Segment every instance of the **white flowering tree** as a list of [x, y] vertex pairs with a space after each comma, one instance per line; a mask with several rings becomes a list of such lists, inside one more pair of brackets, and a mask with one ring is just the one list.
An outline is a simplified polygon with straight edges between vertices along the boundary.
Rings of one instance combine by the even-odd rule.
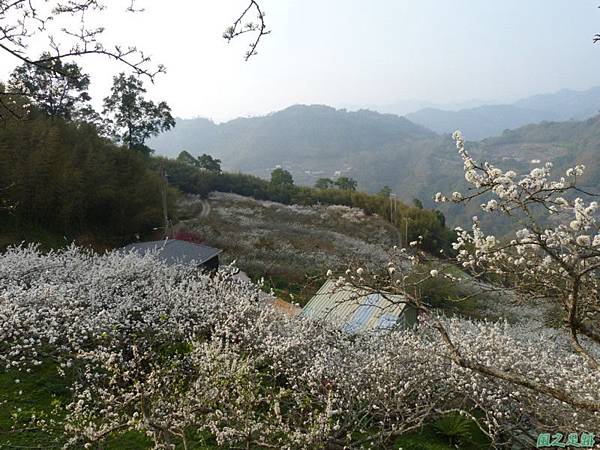
[[[472, 186], [467, 194], [455, 192], [449, 198], [438, 192], [436, 201], [462, 203], [486, 197], [481, 207], [485, 214], [500, 214], [511, 217], [519, 226], [513, 238], [505, 241], [484, 233], [476, 216], [470, 233], [457, 227], [458, 239], [454, 245], [460, 263], [476, 275], [487, 274], [499, 275], [508, 280], [523, 300], [536, 300], [545, 304], [558, 305], [572, 348], [582, 359], [592, 379], [600, 377], [600, 331], [598, 327], [600, 308], [599, 290], [600, 248], [600, 234], [598, 218], [598, 203], [592, 199], [595, 195], [579, 187], [578, 183], [586, 168], [582, 165], [568, 169], [563, 177], [552, 178], [552, 163], [533, 169], [530, 173], [519, 175], [513, 171], [504, 171], [488, 163], [479, 163], [472, 158], [465, 148], [464, 140], [460, 131], [453, 134], [459, 154], [464, 162], [465, 179]], [[551, 384], [496, 367], [483, 367], [475, 365], [474, 369], [521, 385], [596, 414], [600, 412], [600, 400], [597, 395], [585, 396], [577, 389], [569, 386], [569, 375], [559, 384]], [[448, 342], [456, 361], [465, 366], [471, 365], [452, 344]]]
[[[0, 257], [0, 360], [4, 374], [18, 380], [44, 363], [56, 366], [70, 390], [63, 413], [52, 417], [33, 410], [27, 429], [59, 430], [63, 444], [71, 448], [100, 448], [104, 441], [128, 430], [147, 434], [156, 449], [192, 448], [202, 436], [210, 436], [225, 448], [383, 448], [400, 435], [453, 411], [476, 415], [477, 423], [498, 445], [513, 439], [517, 430], [543, 426], [593, 430], [599, 421], [589, 407], [600, 393], [600, 380], [585, 364], [582, 356], [572, 352], [565, 337], [553, 329], [536, 332], [521, 327], [431, 317], [431, 327], [425, 323], [419, 329], [352, 336], [311, 319], [288, 317], [259, 302], [257, 287], [231, 277], [226, 267], [215, 278], [196, 274], [184, 266], [166, 267], [153, 257], [121, 254], [91, 255], [74, 247], [58, 253], [41, 254], [36, 248], [12, 248]], [[516, 388], [513, 380], [491, 376], [473, 366], [490, 367], [564, 391], [585, 403], [563, 403], [554, 395], [541, 395], [534, 388]], [[460, 356], [458, 362], [436, 327], [442, 327]], [[566, 365], [557, 369], [547, 361], [561, 361]], [[387, 276], [398, 276], [392, 265], [386, 270]]]
[[[471, 185], [467, 193], [454, 192], [450, 197], [438, 192], [435, 201], [460, 203], [481, 200], [482, 214], [505, 214], [518, 226], [513, 238], [501, 239], [485, 234], [475, 216], [470, 232], [457, 227], [457, 240], [454, 245], [458, 262], [474, 279], [485, 279], [490, 290], [510, 290], [521, 304], [529, 305], [533, 302], [539, 306], [539, 323], [527, 322], [517, 328], [505, 325], [474, 324], [458, 320], [449, 322], [439, 317], [419, 295], [420, 287], [429, 280], [445, 278], [453, 282], [463, 282], [448, 266], [455, 263], [439, 263], [437, 268], [414, 271], [422, 263], [419, 252], [392, 251], [387, 269], [375, 273], [356, 266], [351, 267], [339, 278], [338, 285], [350, 284], [359, 289], [380, 294], [405, 294], [403, 301], [420, 311], [420, 332], [435, 331], [431, 338], [431, 351], [467, 371], [477, 381], [499, 386], [507, 397], [518, 395], [519, 410], [523, 412], [522, 423], [513, 416], [499, 427], [504, 430], [529, 429], [556, 431], [558, 427], [580, 429], [599, 426], [600, 394], [588, 387], [599, 384], [600, 377], [599, 279], [600, 259], [600, 236], [598, 206], [594, 195], [578, 185], [586, 167], [580, 165], [566, 170], [565, 177], [551, 178], [552, 164], [548, 163], [521, 176], [512, 170], [504, 171], [488, 163], [478, 163], [467, 153], [461, 132], [453, 134], [464, 164], [465, 179]], [[545, 327], [542, 316], [545, 311], [559, 311], [562, 327], [555, 329]], [[471, 333], [474, 340], [490, 340], [495, 350], [489, 353], [465, 337]], [[466, 404], [490, 412], [483, 397], [474, 395], [475, 400]], [[488, 425], [504, 415], [506, 411], [493, 413]]]

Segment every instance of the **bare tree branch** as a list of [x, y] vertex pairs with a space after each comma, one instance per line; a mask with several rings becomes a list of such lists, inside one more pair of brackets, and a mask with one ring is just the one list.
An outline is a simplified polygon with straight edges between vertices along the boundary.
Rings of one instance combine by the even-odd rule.
[[[257, 54], [257, 48], [263, 36], [270, 34], [271, 31], [267, 29], [265, 21], [265, 15], [256, 1], [252, 0], [242, 14], [236, 19], [232, 26], [228, 27], [223, 34], [223, 36], [228, 42], [241, 35], [248, 33], [256, 33], [256, 39], [251, 43], [245, 57], [246, 62], [253, 56]], [[246, 21], [247, 17], [253, 9], [256, 11], [258, 22]]]

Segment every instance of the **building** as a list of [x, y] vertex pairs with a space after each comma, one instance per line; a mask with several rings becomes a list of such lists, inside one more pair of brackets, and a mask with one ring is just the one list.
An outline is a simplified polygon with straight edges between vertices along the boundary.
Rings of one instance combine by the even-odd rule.
[[178, 263], [197, 266], [210, 271], [218, 269], [219, 265], [219, 255], [223, 250], [214, 248], [201, 244], [175, 239], [167, 239], [165, 240], [135, 243], [123, 247], [120, 251], [127, 252], [133, 251], [142, 254], [152, 251], [156, 251], [159, 259], [170, 265]]
[[413, 327], [416, 323], [416, 310], [406, 303], [407, 296], [365, 292], [348, 284], [339, 286], [335, 280], [329, 279], [325, 283], [303, 309], [302, 315], [308, 317], [327, 321], [351, 333], [357, 333], [369, 330], [383, 330], [398, 326], [404, 328]]

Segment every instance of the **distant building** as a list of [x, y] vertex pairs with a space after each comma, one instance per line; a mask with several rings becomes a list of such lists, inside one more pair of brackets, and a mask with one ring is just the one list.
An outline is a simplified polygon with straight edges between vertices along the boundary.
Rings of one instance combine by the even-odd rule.
[[327, 321], [350, 333], [357, 333], [369, 330], [385, 330], [397, 326], [403, 328], [408, 328], [416, 325], [416, 310], [405, 303], [407, 296], [375, 293], [369, 293], [349, 285], [337, 286], [336, 281], [329, 279], [325, 283], [303, 309], [302, 315], [308, 317]]
[[196, 266], [209, 271], [218, 269], [219, 265], [219, 255], [223, 250], [214, 248], [201, 244], [175, 239], [167, 239], [165, 240], [135, 243], [123, 247], [120, 251], [127, 252], [132, 251], [141, 254], [153, 251], [157, 251], [157, 257], [169, 265], [178, 263]]

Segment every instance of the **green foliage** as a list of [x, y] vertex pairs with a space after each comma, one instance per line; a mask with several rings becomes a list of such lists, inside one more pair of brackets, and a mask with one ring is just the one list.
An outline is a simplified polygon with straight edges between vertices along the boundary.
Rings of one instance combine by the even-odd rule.
[[272, 171], [271, 176], [271, 184], [276, 187], [291, 186], [294, 184], [293, 178], [289, 171], [281, 168], [277, 168]]
[[146, 91], [141, 80], [132, 75], [127, 77], [122, 73], [113, 78], [113, 85], [110, 96], [104, 99], [104, 107], [103, 114], [112, 119], [112, 133], [116, 138], [130, 149], [135, 149], [144, 153], [152, 152], [145, 144], [148, 139], [170, 129], [175, 126], [175, 121], [171, 115], [170, 107], [165, 102], [155, 103], [144, 98]]
[[357, 182], [353, 179], [349, 177], [341, 176], [336, 180], [334, 184], [340, 189], [343, 190], [352, 191], [356, 191], [357, 186]]
[[315, 183], [315, 188], [318, 189], [329, 189], [333, 187], [334, 185], [334, 181], [328, 178], [319, 178]]
[[[53, 446], [60, 447], [61, 441], [58, 437], [32, 426], [28, 419], [34, 414], [41, 419], [60, 418], [55, 412], [55, 408], [65, 404], [69, 396], [66, 380], [59, 376], [54, 365], [46, 362], [31, 373], [12, 371], [0, 371], [0, 404], [4, 405], [0, 410], [0, 448], [25, 448], [49, 448]], [[19, 383], [14, 382], [19, 379]]]
[[442, 212], [438, 210], [434, 210], [434, 212], [436, 215], [441, 225], [445, 227], [446, 225], [446, 220], [445, 216]]
[[[43, 229], [47, 233], [55, 233], [65, 237], [64, 244], [74, 239], [83, 244], [101, 241], [108, 245], [118, 245], [133, 239], [135, 234], [148, 233], [161, 222], [160, 178], [148, 168], [145, 158], [135, 152], [117, 147], [99, 136], [94, 126], [69, 123], [61, 119], [39, 118], [25, 122], [16, 120], [6, 123], [0, 130], [0, 178], [4, 187], [0, 195], [15, 208], [8, 210], [0, 210], [0, 226], [5, 232], [12, 230]], [[171, 204], [174, 199], [171, 193]]]
[[390, 197], [390, 196], [392, 192], [391, 188], [387, 185], [385, 185], [378, 193], [377, 195], [387, 198]]
[[197, 159], [193, 157], [190, 153], [184, 150], [185, 151], [180, 152], [176, 159], [177, 161], [194, 167], [199, 167], [199, 163]]
[[[47, 361], [29, 373], [22, 371], [10, 371], [0, 372], [0, 403], [6, 406], [0, 409], [0, 448], [37, 448], [41, 449], [60, 448], [65, 444], [65, 436], [55, 427], [51, 427], [45, 430], [31, 422], [30, 418], [34, 413], [37, 418], [46, 420], [54, 419], [60, 422], [64, 416], [64, 406], [70, 399], [70, 394], [67, 387], [69, 380], [59, 375], [56, 365]], [[129, 432], [120, 434], [114, 433], [103, 448], [107, 450], [144, 450], [151, 447], [151, 440], [141, 433]], [[19, 383], [15, 383], [15, 379], [19, 379]]]
[[221, 173], [221, 160], [213, 157], [207, 154], [202, 154], [198, 159], [199, 167], [210, 172]]
[[481, 450], [493, 448], [489, 439], [478, 427], [476, 423], [472, 420], [454, 413], [445, 416], [432, 423], [426, 424], [422, 429], [417, 432], [408, 433], [401, 436], [395, 441], [395, 448], [400, 448], [408, 450], [451, 450], [459, 448], [463, 450]]
[[450, 414], [441, 418], [434, 422], [433, 426], [438, 433], [446, 438], [450, 444], [456, 445], [457, 444], [466, 444], [472, 441], [472, 437], [471, 433], [472, 429], [472, 420], [458, 414]]
[[9, 82], [9, 91], [22, 93], [41, 111], [49, 117], [59, 117], [69, 120], [80, 107], [91, 99], [87, 91], [91, 80], [88, 75], [83, 73], [76, 63], [64, 63], [59, 59], [53, 59], [50, 54], [46, 52], [41, 55], [36, 65], [25, 63], [18, 67], [12, 72]]

